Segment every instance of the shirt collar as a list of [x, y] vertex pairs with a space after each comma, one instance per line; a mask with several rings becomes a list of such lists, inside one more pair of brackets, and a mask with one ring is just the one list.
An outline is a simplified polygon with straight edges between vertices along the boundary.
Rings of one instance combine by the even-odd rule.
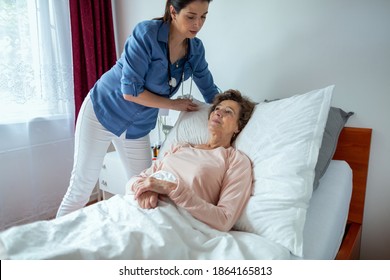
[[162, 22], [158, 31], [158, 41], [159, 41], [163, 42], [167, 44], [168, 42], [169, 26], [170, 26], [168, 22]]

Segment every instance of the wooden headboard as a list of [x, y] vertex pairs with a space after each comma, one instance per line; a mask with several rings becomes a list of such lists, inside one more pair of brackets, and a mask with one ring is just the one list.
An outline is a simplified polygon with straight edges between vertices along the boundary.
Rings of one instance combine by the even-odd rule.
[[366, 128], [360, 128], [344, 127], [339, 137], [336, 151], [333, 159], [340, 160], [344, 160], [351, 166], [353, 177], [353, 188], [349, 211], [347, 226], [342, 244], [338, 253], [335, 259], [355, 259], [359, 258], [360, 250], [360, 240], [364, 209], [364, 205], [366, 189], [370, 152], [372, 129]]

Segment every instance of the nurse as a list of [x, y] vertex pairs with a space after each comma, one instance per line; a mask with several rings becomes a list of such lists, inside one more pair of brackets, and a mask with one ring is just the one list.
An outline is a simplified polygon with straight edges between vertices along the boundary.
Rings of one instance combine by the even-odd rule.
[[189, 78], [193, 79], [207, 103], [211, 103], [219, 91], [208, 68], [205, 58], [205, 50], [201, 40], [195, 37], [205, 22], [211, 0], [167, 0], [164, 17], [141, 22], [135, 27], [132, 35], [128, 37], [122, 54], [115, 65], [98, 80], [85, 99], [80, 110], [76, 123], [75, 140], [74, 163], [69, 186], [57, 213], [58, 218], [83, 207], [88, 202], [99, 176], [105, 154], [112, 141], [125, 167], [128, 178], [139, 173], [151, 165], [151, 157], [149, 133], [155, 126], [158, 114], [159, 108], [181, 111], [196, 111], [199, 107], [189, 98], [171, 99], [183, 81]]

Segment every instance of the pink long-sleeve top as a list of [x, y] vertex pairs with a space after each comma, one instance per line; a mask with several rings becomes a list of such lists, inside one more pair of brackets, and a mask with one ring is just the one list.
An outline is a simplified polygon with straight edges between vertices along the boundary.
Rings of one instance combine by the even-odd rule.
[[[184, 208], [192, 214], [192, 216], [214, 228], [223, 231], [229, 231], [233, 226], [242, 212], [251, 194], [253, 177], [251, 163], [249, 159], [246, 155], [232, 147], [227, 148], [221, 147], [210, 150], [198, 149], [188, 144], [174, 146], [170, 151], [165, 154], [163, 159], [155, 161], [152, 166], [137, 177], [147, 177], [158, 171], [162, 170], [172, 173], [176, 178], [177, 187], [167, 195], [177, 205]], [[137, 180], [133, 180], [132, 190], [135, 191], [137, 184]]]

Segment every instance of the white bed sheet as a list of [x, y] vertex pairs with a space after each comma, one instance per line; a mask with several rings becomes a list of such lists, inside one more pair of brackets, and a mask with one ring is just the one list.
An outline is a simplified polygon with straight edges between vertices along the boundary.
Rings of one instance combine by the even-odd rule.
[[[352, 191], [352, 170], [346, 161], [332, 160], [325, 174], [321, 179], [318, 189], [313, 193], [307, 215], [304, 230], [304, 246], [303, 244], [304, 259], [315, 259], [330, 260], [335, 258], [339, 249], [343, 237], [348, 216], [349, 207]], [[293, 260], [298, 258], [292, 255]]]
[[116, 195], [108, 200], [100, 202], [55, 220], [36, 222], [31, 224], [13, 228], [0, 233], [0, 256], [4, 259], [180, 259], [290, 259], [289, 250], [280, 245], [254, 234], [234, 231], [226, 233], [215, 230], [195, 219], [187, 212], [167, 202], [160, 202], [160, 206], [154, 209], [146, 210], [139, 208], [131, 195], [124, 196]]
[[[131, 195], [116, 195], [110, 199], [95, 204], [56, 220], [39, 222], [12, 228], [0, 233], [0, 259], [291, 259], [300, 259], [289, 253], [288, 249], [255, 234], [235, 231], [223, 233], [213, 229], [197, 220], [185, 211], [167, 202], [161, 202], [160, 207], [150, 210], [144, 210], [139, 208]], [[307, 214], [304, 232], [304, 259], [334, 259], [340, 245], [344, 232], [352, 189], [352, 171], [346, 162], [333, 160], [322, 179], [318, 188], [313, 194]]]

